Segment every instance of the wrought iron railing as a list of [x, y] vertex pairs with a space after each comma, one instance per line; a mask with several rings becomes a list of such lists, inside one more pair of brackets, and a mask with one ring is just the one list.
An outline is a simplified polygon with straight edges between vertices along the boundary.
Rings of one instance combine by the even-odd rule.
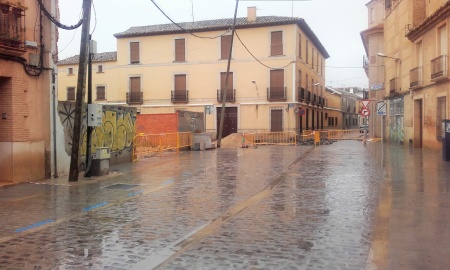
[[298, 90], [298, 101], [301, 102], [305, 100], [305, 89], [301, 87], [299, 87]]
[[[226, 94], [226, 101], [229, 102], [235, 102], [235, 94], [236, 90], [234, 89], [227, 89]], [[223, 98], [224, 89], [218, 89], [217, 92], [217, 100], [218, 102], [222, 102]]]
[[24, 9], [12, 6], [8, 4], [4, 3], [0, 3], [0, 46], [7, 49], [20, 50], [24, 50], [25, 48], [24, 39], [25, 41], [25, 13]]
[[267, 88], [267, 99], [270, 101], [286, 100], [287, 99], [286, 94], [286, 87], [271, 87]]
[[417, 67], [410, 70], [410, 87], [414, 87], [419, 86], [421, 85], [422, 77], [422, 69], [421, 67]]
[[442, 55], [440, 56], [435, 58], [431, 60], [431, 79], [437, 79], [441, 77], [446, 77], [448, 76], [447, 67], [447, 55]]
[[127, 92], [126, 94], [126, 98], [127, 104], [142, 104], [143, 102], [143, 92]]
[[308, 103], [312, 102], [311, 101], [311, 92], [308, 90], [306, 90], [306, 98], [305, 102]]
[[187, 90], [173, 90], [175, 91], [171, 91], [171, 102], [174, 103], [188, 103], [188, 97], [189, 91]]

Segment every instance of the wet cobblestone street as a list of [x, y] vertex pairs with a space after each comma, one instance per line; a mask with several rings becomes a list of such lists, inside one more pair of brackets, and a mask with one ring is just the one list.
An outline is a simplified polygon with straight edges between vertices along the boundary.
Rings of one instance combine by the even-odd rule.
[[[315, 148], [307, 146], [288, 147], [276, 146], [265, 146], [254, 149], [229, 149], [163, 154], [137, 162], [113, 166], [111, 175], [70, 183], [64, 178], [0, 188], [0, 269], [259, 269], [413, 269], [405, 243], [414, 244], [418, 240], [410, 235], [415, 231], [420, 218], [414, 215], [406, 202], [416, 201], [418, 182], [422, 181], [422, 194], [427, 191], [430, 184], [423, 181], [428, 175], [423, 168], [431, 167], [436, 188], [434, 193], [442, 202], [432, 213], [442, 228], [446, 225], [449, 198], [447, 194], [448, 168], [429, 166], [427, 162], [414, 166], [418, 159], [431, 161], [401, 148], [382, 149], [380, 144], [363, 145], [355, 141], [345, 141]], [[440, 239], [439, 245], [449, 240], [449, 231], [439, 236], [432, 232], [429, 241]], [[445, 263], [445, 259], [422, 265], [432, 269]], [[416, 204], [416, 212], [430, 213]], [[392, 198], [394, 192], [402, 192], [403, 196]], [[439, 255], [448, 255], [448, 251], [442, 251]]]

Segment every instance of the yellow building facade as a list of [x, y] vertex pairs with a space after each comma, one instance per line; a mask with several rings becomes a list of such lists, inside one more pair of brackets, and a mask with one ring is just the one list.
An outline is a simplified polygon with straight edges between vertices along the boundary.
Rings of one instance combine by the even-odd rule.
[[422, 0], [385, 0], [384, 43], [384, 56], [381, 64], [385, 67], [385, 98], [388, 102], [388, 139], [392, 142], [402, 143], [416, 147], [423, 147], [437, 150], [441, 148], [442, 120], [449, 118], [448, 109], [449, 82], [448, 77], [448, 33], [450, 13], [450, 2], [445, 0], [428, 1]]
[[[95, 102], [105, 104], [129, 105], [137, 108], [140, 114], [172, 113], [177, 110], [185, 110], [205, 113], [205, 131], [215, 133], [217, 132], [226, 80], [227, 62], [231, 40], [231, 31], [232, 19], [214, 20], [182, 23], [178, 26], [171, 24], [133, 27], [123, 32], [115, 34], [117, 41], [117, 52], [103, 53], [96, 54], [93, 62], [93, 95]], [[272, 131], [294, 131], [301, 134], [304, 130], [329, 128], [328, 120], [324, 118], [330, 108], [325, 105], [325, 62], [329, 55], [319, 40], [303, 19], [273, 16], [256, 17], [256, 7], [249, 7], [247, 17], [237, 19], [228, 82], [225, 114], [224, 135], [237, 132]], [[78, 65], [78, 55], [58, 62], [58, 99], [62, 101], [73, 97]]]

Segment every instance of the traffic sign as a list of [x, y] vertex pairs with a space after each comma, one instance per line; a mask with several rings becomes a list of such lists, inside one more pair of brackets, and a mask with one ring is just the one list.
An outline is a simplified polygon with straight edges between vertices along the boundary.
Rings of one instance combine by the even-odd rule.
[[304, 114], [305, 116], [305, 110], [302, 108], [300, 108], [299, 111], [299, 115], [303, 116]]
[[361, 110], [361, 115], [365, 117], [369, 116], [370, 114], [370, 110], [367, 108], [365, 108]]
[[368, 108], [368, 104], [370, 103], [370, 100], [361, 100], [361, 102], [364, 108]]
[[386, 103], [385, 101], [381, 101], [377, 103], [377, 115], [386, 115], [387, 113]]

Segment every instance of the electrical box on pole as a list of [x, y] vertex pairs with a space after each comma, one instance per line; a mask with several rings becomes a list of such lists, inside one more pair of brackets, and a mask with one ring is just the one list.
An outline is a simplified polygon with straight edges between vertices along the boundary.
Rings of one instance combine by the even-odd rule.
[[102, 126], [103, 114], [102, 104], [88, 104], [88, 126], [93, 127], [98, 126]]

